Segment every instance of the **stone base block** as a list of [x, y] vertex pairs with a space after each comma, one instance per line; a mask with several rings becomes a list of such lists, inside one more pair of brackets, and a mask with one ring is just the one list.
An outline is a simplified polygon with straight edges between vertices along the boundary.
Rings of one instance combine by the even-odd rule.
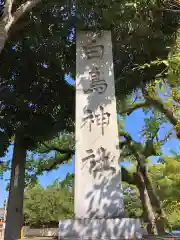
[[68, 220], [60, 221], [59, 224], [59, 228], [58, 239], [61, 240], [109, 240], [132, 239], [141, 239], [142, 237], [141, 228], [141, 224], [139, 219], [123, 218], [121, 219], [80, 219]]

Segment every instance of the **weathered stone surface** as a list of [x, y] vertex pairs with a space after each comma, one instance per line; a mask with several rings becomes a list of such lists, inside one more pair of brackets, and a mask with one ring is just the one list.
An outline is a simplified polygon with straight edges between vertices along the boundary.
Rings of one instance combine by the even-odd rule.
[[97, 219], [71, 220], [60, 221], [59, 226], [59, 234], [58, 239], [61, 240], [91, 240], [109, 240], [132, 239], [141, 239], [142, 235], [141, 234], [140, 225], [140, 220], [136, 219], [132, 219], [125, 218], [121, 219]]
[[120, 153], [119, 148], [115, 92], [112, 54], [111, 35], [109, 31], [103, 31], [100, 36], [85, 32], [77, 33], [76, 68], [76, 142], [75, 175], [75, 220], [70, 220], [60, 221], [59, 226], [59, 240], [84, 240], [88, 239], [95, 240], [111, 240], [130, 239], [141, 238], [141, 233], [140, 220], [123, 218], [124, 209], [121, 185], [121, 174], [119, 162], [119, 157]]
[[75, 210], [76, 218], [113, 218], [122, 217], [124, 210], [122, 192], [120, 183], [121, 179], [121, 173], [119, 163], [119, 146], [117, 120], [114, 78], [112, 55], [111, 34], [109, 31], [103, 31], [100, 36], [94, 35], [90, 32], [83, 32], [77, 33], [76, 68], [76, 146], [75, 169]]

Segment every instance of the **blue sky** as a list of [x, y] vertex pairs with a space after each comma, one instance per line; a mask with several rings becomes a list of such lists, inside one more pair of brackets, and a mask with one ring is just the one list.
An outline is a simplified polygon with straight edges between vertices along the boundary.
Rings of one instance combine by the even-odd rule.
[[[140, 109], [134, 112], [127, 118], [125, 122], [125, 126], [126, 130], [130, 133], [134, 140], [141, 141], [139, 133], [142, 128], [144, 124], [144, 115], [143, 111]], [[46, 186], [53, 182], [54, 180], [59, 179], [64, 179], [68, 172], [74, 172], [74, 160], [71, 164], [61, 165], [58, 169], [48, 173], [45, 173], [43, 176], [39, 177], [39, 183], [43, 185], [44, 186]], [[171, 150], [176, 150], [174, 151], [180, 152], [180, 141], [176, 139], [171, 139], [163, 146], [163, 150], [164, 154], [171, 154]], [[3, 206], [4, 201], [7, 197], [7, 193], [5, 189], [7, 183], [6, 179], [9, 179], [9, 173], [6, 173], [3, 180], [0, 180], [0, 207]], [[5, 159], [11, 159], [12, 155], [13, 147], [10, 147], [9, 151], [6, 155]], [[164, 129], [163, 129], [160, 130], [160, 134], [162, 137], [165, 131]], [[67, 81], [72, 84], [75, 82], [73, 80], [68, 78]], [[154, 157], [152, 160], [154, 163], [156, 160]], [[168, 124], [167, 126], [166, 124], [166, 129], [169, 128]]]

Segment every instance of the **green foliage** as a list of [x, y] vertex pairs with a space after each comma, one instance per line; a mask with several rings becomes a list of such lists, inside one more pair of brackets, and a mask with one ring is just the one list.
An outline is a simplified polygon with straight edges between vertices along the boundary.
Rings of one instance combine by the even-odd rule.
[[2, 132], [2, 128], [0, 131], [0, 157], [3, 157], [7, 151], [8, 148], [10, 144], [10, 139], [11, 141], [10, 137], [12, 135], [5, 130], [7, 129], [3, 129], [3, 130]]
[[132, 185], [128, 185], [127, 183], [123, 183], [124, 202], [125, 210], [125, 215], [128, 217], [141, 217], [142, 213], [142, 209], [140, 200], [137, 188], [136, 187]]
[[134, 70], [143, 70], [147, 68], [151, 68], [153, 66], [159, 66], [163, 64], [165, 65], [165, 68], [161, 72], [156, 75], [156, 79], [154, 83], [158, 84], [160, 88], [163, 86], [162, 82], [169, 82], [167, 83], [171, 85], [169, 86], [175, 86], [175, 87], [180, 85], [180, 40], [179, 42], [180, 31], [178, 31], [177, 34], [177, 39], [175, 44], [170, 51], [167, 59], [163, 59], [157, 58], [157, 59], [139, 66], [135, 67]]
[[49, 141], [44, 142], [41, 144], [39, 144], [39, 145], [35, 152], [38, 152], [40, 154], [45, 154], [50, 152], [51, 151], [55, 151], [60, 152], [67, 149], [71, 149], [73, 151], [75, 147], [75, 142], [74, 133], [69, 133], [64, 131], [64, 132], [59, 133], [58, 136]]
[[[177, 10], [179, 6], [177, 2], [171, 5], [168, 1], [154, 1], [156, 0], [144, 1], [140, 0], [132, 1], [94, 0], [89, 1], [79, 0], [64, 1], [46, 1], [38, 5], [34, 11], [28, 14], [18, 22], [17, 26], [12, 29], [11, 36], [9, 43], [17, 46], [18, 52], [22, 52], [24, 56], [28, 56], [29, 60], [27, 65], [27, 59], [24, 61], [19, 58], [19, 53], [16, 59], [18, 64], [20, 60], [22, 67], [24, 64], [24, 70], [23, 74], [28, 81], [32, 73], [36, 72], [32, 64], [41, 58], [41, 63], [46, 63], [47, 66], [53, 66], [51, 73], [56, 74], [59, 72], [61, 77], [62, 69], [65, 73], [69, 73], [75, 77], [75, 30], [93, 30], [98, 31], [101, 29], [107, 29], [112, 31], [114, 63], [117, 95], [121, 99], [133, 90], [142, 85], [145, 81], [149, 82], [151, 80], [166, 67], [166, 64], [156, 65], [142, 71], [132, 71], [135, 66], [156, 60], [158, 58], [166, 58], [169, 52], [169, 48], [175, 41], [175, 34], [178, 28], [179, 18], [179, 12]], [[10, 59], [9, 56], [14, 55], [7, 45], [1, 57], [5, 63], [1, 69], [1, 72], [6, 64], [4, 71], [9, 72], [9, 79], [13, 82], [11, 69], [6, 67], [13, 64], [7, 64], [5, 60]], [[35, 76], [41, 76], [41, 64], [35, 64], [39, 71]], [[33, 44], [31, 50], [27, 49], [27, 45], [33, 40]], [[59, 69], [55, 69], [58, 65]]]
[[165, 210], [168, 217], [169, 224], [171, 228], [176, 228], [174, 227], [179, 226], [180, 222], [180, 205], [179, 201], [168, 200], [164, 200], [163, 202], [163, 206]]
[[[61, 164], [71, 163], [72, 157], [74, 153], [74, 133], [69, 133], [63, 132], [50, 141], [46, 141], [43, 143], [39, 144], [37, 148], [30, 152], [28, 152], [26, 161], [25, 180], [25, 187], [33, 186], [34, 185], [38, 183], [38, 177], [42, 175], [46, 171], [54, 170], [58, 168]], [[67, 181], [69, 181], [69, 177], [72, 178], [70, 177], [72, 176], [67, 176]]]
[[[68, 56], [72, 50], [73, 43], [68, 39], [69, 31], [64, 19], [64, 14], [59, 9], [55, 15], [52, 11], [54, 5], [51, 4], [48, 9], [46, 5], [40, 5], [38, 10], [34, 14], [30, 13], [21, 22], [28, 22], [28, 28], [21, 32], [21, 34], [12, 34], [6, 45], [4, 50], [1, 54], [0, 69], [1, 84], [2, 88], [0, 99], [1, 103], [1, 114], [0, 125], [10, 139], [16, 132], [21, 135], [22, 141], [26, 148], [32, 149], [36, 143], [46, 140], [51, 139], [58, 131], [70, 128], [73, 129], [74, 109], [74, 88], [65, 82], [65, 74], [69, 72], [71, 63]], [[68, 96], [65, 102], [63, 96]], [[57, 24], [61, 20], [62, 26]], [[54, 28], [48, 28], [51, 24]], [[59, 35], [59, 30], [62, 33]]]
[[[74, 88], [72, 88], [64, 82], [64, 75], [70, 73], [73, 77], [75, 74], [75, 41], [74, 26], [78, 29], [92, 29], [90, 30], [108, 29], [112, 29], [114, 62], [117, 98], [121, 98], [134, 89], [141, 85], [144, 80], [149, 81], [166, 66], [165, 61], [161, 64], [154, 64], [149, 70], [137, 71], [132, 70], [134, 66], [141, 65], [146, 62], [151, 62], [163, 56], [167, 56], [169, 51], [169, 47], [174, 41], [179, 19], [179, 15], [173, 10], [178, 8], [177, 2], [173, 7], [162, 1], [128, 1], [115, 2], [111, 0], [105, 1], [99, 1], [93, 0], [90, 2], [74, 1], [48, 2], [39, 4], [35, 11], [29, 13], [20, 20], [17, 25], [11, 33], [11, 37], [5, 47], [1, 55], [0, 72], [3, 90], [1, 94], [2, 114], [4, 117], [0, 122], [1, 126], [9, 137], [10, 139], [15, 131], [19, 131], [23, 136], [23, 143], [30, 148], [35, 147], [35, 142], [51, 138], [58, 130], [67, 128], [67, 125], [73, 127], [74, 114]], [[46, 135], [44, 129], [50, 129]], [[64, 96], [70, 96], [65, 99]], [[170, 11], [166, 11], [167, 7]], [[37, 130], [34, 126], [38, 126]]]
[[180, 202], [179, 204], [180, 196], [179, 192], [180, 182], [180, 160], [179, 156], [169, 156], [171, 157], [166, 157], [162, 158], [160, 163], [159, 164], [155, 164], [149, 168], [150, 172], [150, 176], [154, 185], [156, 192], [160, 198], [162, 202], [162, 205], [167, 215], [170, 225], [173, 226], [178, 225], [180, 222]]
[[[92, 29], [98, 30], [103, 28], [112, 30], [114, 64], [117, 98], [121, 99], [133, 90], [154, 78], [168, 69], [170, 65], [167, 59], [169, 48], [174, 43], [179, 15], [174, 11], [164, 11], [167, 3], [158, 5], [156, 1], [105, 1], [93, 1], [63, 1], [57, 5], [50, 3], [38, 7], [36, 12], [28, 14], [21, 23], [27, 22], [29, 26], [20, 33], [15, 31], [2, 54], [3, 61], [0, 65], [0, 75], [4, 82], [4, 89], [1, 96], [3, 118], [0, 123], [6, 134], [10, 137], [17, 131], [19, 131], [26, 146], [31, 149], [35, 146], [34, 142], [42, 143], [37, 151], [39, 155], [38, 159], [34, 160], [34, 155], [28, 157], [26, 175], [27, 187], [33, 181], [37, 184], [37, 176], [49, 169], [56, 169], [60, 164], [68, 162], [74, 150], [74, 139], [61, 137], [56, 138], [50, 142], [46, 141], [58, 132], [67, 128], [73, 129], [74, 113], [74, 88], [65, 83], [64, 78], [65, 74], [70, 73], [73, 77], [75, 73], [75, 40], [74, 29]], [[126, 144], [122, 146], [124, 160], [137, 161], [137, 152], [146, 164], [147, 157], [161, 154], [160, 148], [161, 144], [158, 138], [159, 129], [165, 121], [159, 113], [151, 110], [151, 117], [145, 119], [145, 126], [141, 133], [144, 139], [144, 143], [137, 142], [130, 138], [134, 150]], [[45, 189], [35, 188], [33, 196], [37, 196], [37, 208], [43, 220], [38, 220], [38, 216], [34, 212], [33, 205], [27, 207], [26, 219], [33, 211], [31, 224], [41, 224], [47, 218], [54, 222], [56, 214], [51, 218], [53, 214], [45, 215], [46, 210], [39, 207]], [[132, 194], [126, 194], [128, 212], [135, 214], [136, 202], [137, 196]], [[65, 181], [58, 184], [66, 189], [73, 184], [69, 175]], [[52, 186], [47, 190], [54, 194], [56, 187]], [[134, 67], [145, 63], [145, 67], [136, 69]], [[152, 91], [157, 92], [157, 88], [151, 87]], [[50, 203], [50, 195], [48, 191], [47, 198]], [[16, 51], [11, 47], [16, 45]], [[124, 131], [122, 123], [120, 127]], [[141, 211], [137, 210], [138, 216]], [[158, 86], [160, 82], [155, 82]], [[70, 33], [72, 38], [69, 38]]]
[[57, 179], [48, 187], [58, 189], [63, 189], [72, 193], [74, 181], [74, 174], [72, 174], [68, 173], [66, 177], [64, 178], [66, 179], [61, 180]]
[[0, 159], [0, 179], [3, 179], [4, 172], [6, 172], [8, 170], [9, 162], [1, 161]]
[[36, 161], [37, 165], [38, 165], [37, 172], [36, 172], [38, 175], [43, 173], [44, 170], [49, 171], [47, 170], [57, 169], [60, 164], [62, 164], [70, 162], [74, 153], [74, 144], [75, 142], [73, 133], [68, 133], [64, 132], [60, 134], [59, 135], [59, 136], [55, 138], [50, 141], [42, 143], [36, 151], [39, 155]]
[[64, 179], [61, 181], [56, 182], [58, 185], [57, 184], [58, 188], [60, 188], [70, 191], [72, 194], [72, 192], [74, 188], [74, 174], [72, 174], [68, 173], [65, 178], [66, 179]]
[[166, 200], [170, 199], [175, 201], [176, 199], [177, 201], [180, 199], [180, 195], [178, 189], [180, 185], [180, 162], [179, 158], [176, 158], [172, 156], [173, 157], [166, 157], [162, 158], [161, 163], [151, 166], [150, 171], [151, 177], [152, 175], [153, 182], [155, 182], [158, 193], [162, 200], [166, 199]]
[[27, 189], [25, 192], [24, 209], [25, 223], [31, 226], [42, 227], [42, 225], [58, 227], [58, 221], [62, 219], [71, 219], [73, 216], [73, 198], [71, 194], [71, 193], [66, 190], [49, 186], [50, 187], [44, 188], [39, 185], [37, 185], [32, 188]]
[[35, 159], [34, 154], [31, 153], [27, 155], [26, 165], [25, 170], [25, 188], [33, 186], [37, 184], [38, 184], [38, 178], [36, 174], [36, 173], [38, 169], [38, 163]]

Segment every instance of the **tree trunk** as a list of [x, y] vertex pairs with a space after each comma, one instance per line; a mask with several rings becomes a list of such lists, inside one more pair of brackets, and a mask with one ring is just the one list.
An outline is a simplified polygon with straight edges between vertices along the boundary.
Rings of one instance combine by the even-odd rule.
[[[148, 172], [147, 167], [145, 163], [146, 157], [152, 155], [142, 154], [142, 152], [138, 151], [137, 150], [136, 145], [135, 147], [134, 142], [129, 134], [123, 132], [122, 134], [120, 135], [125, 137], [130, 150], [134, 155], [136, 158], [138, 164], [137, 167], [137, 174], [136, 172], [137, 177], [134, 181], [136, 184], [139, 190], [143, 208], [143, 209], [145, 213], [146, 210], [149, 221], [154, 229], [154, 233], [163, 234], [165, 231], [165, 227], [167, 220], [164, 211], [162, 210], [160, 202], [158, 197], [156, 194], [152, 184], [149, 178], [148, 177]], [[126, 178], [129, 178], [127, 173], [125, 171], [126, 175], [125, 173]]]
[[[149, 234], [154, 234], [163, 235], [165, 232], [165, 227], [167, 220], [164, 212], [161, 207], [160, 201], [157, 195], [156, 194], [151, 182], [148, 176], [146, 169], [146, 167], [140, 168], [138, 172], [137, 170], [136, 177], [136, 185], [139, 191], [144, 215], [148, 220], [149, 221], [149, 225], [147, 229]], [[150, 228], [151, 226], [152, 230]]]
[[25, 171], [26, 153], [26, 149], [24, 148], [20, 142], [18, 137], [16, 135], [14, 146], [11, 175], [9, 194], [7, 210], [7, 215], [5, 229], [5, 240], [16, 240], [21, 238], [21, 229], [23, 226], [23, 211], [24, 189], [24, 179]]
[[155, 217], [157, 230], [159, 235], [161, 235], [165, 233], [165, 227], [166, 217], [164, 212], [161, 206], [160, 201], [157, 195], [149, 178], [148, 179], [148, 175], [146, 167], [142, 168], [141, 167], [141, 171], [143, 176], [144, 182], [146, 186], [151, 203], [153, 207], [155, 213]]
[[144, 181], [143, 174], [139, 171], [137, 171], [136, 176], [136, 185], [139, 191], [141, 201], [144, 215], [144, 218], [148, 220], [148, 224], [147, 228], [148, 234], [153, 234], [157, 235], [158, 233], [155, 222], [155, 215], [153, 210], [153, 206], [152, 206], [148, 192]]
[[144, 173], [143, 168], [138, 168], [137, 166], [137, 172], [134, 174], [130, 174], [126, 169], [122, 167], [122, 180], [130, 184], [134, 184], [137, 186], [139, 193], [143, 211], [144, 219], [148, 221], [148, 225], [147, 230], [149, 234], [157, 234], [158, 232], [158, 227], [156, 227], [155, 219], [156, 215], [156, 213], [154, 210], [154, 205], [157, 206], [154, 204], [153, 206], [150, 196], [151, 192], [149, 190], [146, 185], [147, 181], [145, 183]]

